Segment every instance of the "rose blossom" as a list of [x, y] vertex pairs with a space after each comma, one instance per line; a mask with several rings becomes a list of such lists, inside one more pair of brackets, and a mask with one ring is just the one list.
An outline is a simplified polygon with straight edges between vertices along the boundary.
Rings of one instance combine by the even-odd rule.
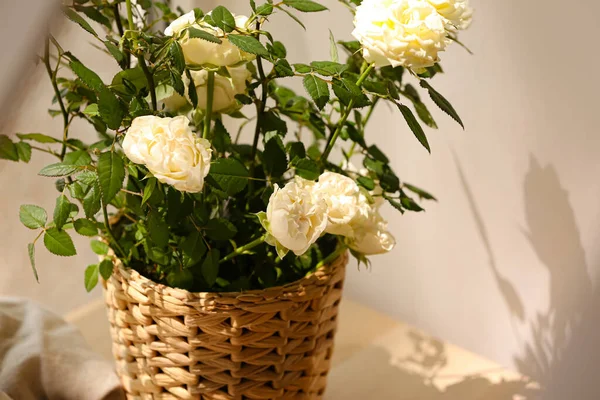
[[[199, 38], [190, 38], [189, 33], [185, 33], [179, 38], [179, 42], [182, 48], [186, 63], [190, 65], [204, 66], [205, 65], [221, 67], [226, 66], [235, 66], [247, 61], [253, 60], [255, 56], [241, 50], [224, 37], [225, 33], [219, 28], [212, 27], [202, 21], [196, 22], [194, 10], [174, 20], [171, 24], [165, 31], [165, 36], [178, 36], [186, 29], [191, 27], [205, 31], [220, 38], [221, 43], [215, 43]], [[248, 17], [241, 16], [235, 16], [236, 27], [241, 30], [247, 30]]]
[[172, 118], [163, 118], [152, 116], [142, 116], [134, 119], [125, 136], [122, 146], [127, 157], [135, 163], [145, 165], [158, 181], [172, 186], [179, 191], [194, 193], [200, 192], [204, 184], [204, 179], [209, 173], [211, 157], [211, 147], [209, 141], [197, 137], [191, 130], [189, 126], [189, 120], [183, 116]]
[[438, 13], [444, 17], [455, 29], [466, 29], [471, 24], [472, 20], [473, 11], [469, 4], [469, 0], [428, 0], [436, 9]]
[[[213, 112], [229, 113], [238, 110], [238, 100], [234, 97], [238, 94], [243, 94], [247, 92], [247, 82], [251, 79], [251, 74], [245, 65], [228, 69], [231, 78], [225, 77], [216, 73], [215, 76], [213, 98]], [[199, 109], [205, 110], [207, 105], [207, 91], [208, 71], [204, 70], [190, 72], [196, 87]], [[189, 79], [184, 75], [183, 79], [186, 89], [186, 96], [188, 96]]]
[[327, 233], [345, 236], [351, 236], [353, 231], [349, 224], [358, 211], [358, 205], [360, 191], [358, 186], [354, 180], [341, 174], [327, 171], [321, 175], [315, 188], [317, 194], [320, 198], [324, 199], [328, 207], [328, 224], [326, 230]]
[[275, 185], [275, 191], [270, 197], [266, 212], [259, 216], [263, 225], [268, 233], [266, 242], [276, 247], [279, 257], [283, 258], [289, 250], [298, 255], [304, 254], [310, 247], [324, 232], [328, 222], [327, 213], [327, 205], [324, 200], [315, 196], [314, 189], [315, 183], [301, 178], [297, 177], [282, 188]]
[[378, 66], [403, 66], [408, 68], [419, 69], [432, 66], [439, 61], [438, 53], [444, 50], [450, 42], [446, 31], [447, 20], [439, 14], [435, 7], [426, 0], [365, 0], [357, 8], [354, 22], [355, 28], [352, 34], [361, 43], [365, 60]]

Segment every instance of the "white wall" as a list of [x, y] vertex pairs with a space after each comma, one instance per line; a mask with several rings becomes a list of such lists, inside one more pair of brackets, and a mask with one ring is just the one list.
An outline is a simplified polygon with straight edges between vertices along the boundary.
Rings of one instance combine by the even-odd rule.
[[[401, 216], [391, 209], [386, 212], [399, 245], [393, 253], [373, 259], [372, 271], [350, 269], [347, 295], [453, 342], [556, 385], [555, 399], [584, 398], [559, 396], [561, 386], [557, 376], [584, 379], [583, 374], [567, 375], [586, 358], [593, 366], [600, 358], [595, 356], [593, 334], [597, 326], [594, 283], [600, 270], [600, 250], [594, 245], [600, 240], [600, 183], [599, 137], [596, 119], [600, 78], [594, 70], [600, 60], [595, 39], [600, 3], [584, 0], [568, 2], [507, 0], [500, 2], [472, 0], [476, 10], [474, 26], [460, 37], [476, 53], [472, 57], [456, 45], [442, 56], [446, 74], [434, 80], [434, 86], [451, 100], [468, 127], [464, 132], [442, 112], [435, 112], [440, 131], [428, 131], [433, 153], [430, 157], [410, 134], [398, 112], [381, 106], [372, 120], [368, 137], [386, 149], [400, 177], [434, 192], [440, 203], [428, 204], [426, 213]], [[0, 218], [0, 262], [3, 266], [0, 293], [21, 293], [44, 301], [60, 312], [86, 301], [81, 284], [84, 267], [94, 259], [88, 252], [76, 259], [40, 258], [41, 286], [32, 285], [24, 249], [31, 234], [19, 226], [15, 213], [20, 203], [33, 201], [51, 208], [51, 187], [31, 174], [41, 163], [28, 168], [0, 162], [0, 188], [18, 188], [18, 194], [1, 197]], [[307, 33], [284, 15], [272, 17], [272, 31], [287, 44], [291, 61], [328, 58], [328, 27], [338, 39], [350, 39], [351, 17], [334, 0], [328, 0], [332, 12], [313, 15]], [[19, 130], [53, 129], [43, 111], [50, 94], [46, 82], [33, 93], [26, 106], [17, 117]], [[246, 2], [229, 0], [221, 2], [239, 13], [247, 10]], [[563, 334], [573, 332], [573, 340]]]
[[[508, 0], [501, 2], [471, 1], [476, 10], [474, 25], [460, 37], [476, 55], [472, 56], [456, 45], [443, 55], [443, 66], [447, 73], [433, 81], [434, 87], [448, 97], [459, 111], [467, 127], [465, 132], [440, 111], [435, 114], [440, 131], [428, 131], [433, 151], [430, 157], [410, 134], [398, 112], [382, 106], [375, 114], [367, 136], [387, 150], [398, 176], [432, 191], [441, 201], [428, 205], [426, 213], [401, 215], [390, 209], [387, 214], [399, 244], [393, 253], [374, 258], [372, 271], [350, 269], [347, 295], [438, 336], [520, 370], [556, 387], [574, 387], [564, 383], [582, 378], [578, 369], [567, 368], [561, 360], [571, 359], [571, 367], [583, 364], [573, 353], [586, 354], [592, 366], [600, 360], [592, 351], [594, 341], [582, 331], [582, 314], [593, 314], [593, 284], [600, 269], [600, 253], [595, 245], [600, 237], [600, 185], [597, 181], [600, 171], [600, 138], [595, 117], [600, 79], [594, 68], [600, 60], [594, 40], [600, 3], [583, 0], [569, 2]], [[326, 1], [332, 12], [313, 15], [306, 33], [284, 15], [272, 17], [272, 32], [287, 45], [291, 60], [328, 59], [328, 28], [332, 29], [337, 39], [350, 39], [351, 17], [334, 1]], [[221, 2], [239, 12], [246, 11], [245, 2]], [[597, 319], [588, 318], [586, 324], [597, 327]], [[577, 343], [565, 333], [574, 331]]]

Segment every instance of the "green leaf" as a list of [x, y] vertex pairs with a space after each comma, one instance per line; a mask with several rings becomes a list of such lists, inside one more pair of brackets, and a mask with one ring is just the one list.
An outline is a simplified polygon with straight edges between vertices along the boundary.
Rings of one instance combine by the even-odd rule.
[[93, 71], [85, 66], [77, 59], [73, 59], [69, 64], [70, 67], [78, 78], [90, 89], [99, 92], [106, 88], [101, 78]]
[[47, 249], [52, 253], [59, 256], [73, 256], [77, 254], [72, 240], [69, 234], [65, 231], [61, 231], [54, 227], [49, 229], [45, 232], [44, 239], [44, 243]]
[[245, 166], [239, 161], [233, 158], [220, 158], [211, 164], [210, 175], [223, 191], [232, 196], [244, 190], [248, 183], [249, 173]]
[[17, 136], [22, 140], [28, 140], [35, 141], [39, 143], [60, 143], [60, 140], [54, 138], [44, 134], [38, 133], [31, 133], [27, 134], [17, 133]]
[[327, 76], [339, 75], [343, 73], [348, 67], [347, 65], [336, 62], [328, 61], [313, 61], [310, 65], [316, 72], [322, 75]]
[[424, 209], [412, 199], [410, 197], [404, 196], [400, 199], [401, 205], [402, 203], [403, 208], [412, 211], [419, 212], [424, 211]]
[[283, 175], [288, 169], [286, 153], [282, 142], [280, 136], [273, 136], [265, 145], [263, 155], [263, 161], [265, 169], [269, 176], [277, 178]]
[[96, 240], [92, 240], [90, 243], [91, 248], [94, 253], [98, 255], [107, 255], [109, 251], [109, 247], [108, 244], [102, 241]]
[[66, 154], [63, 162], [68, 165], [81, 166], [85, 166], [91, 164], [92, 160], [91, 156], [89, 155], [87, 151], [79, 150]]
[[266, 16], [272, 14], [273, 10], [273, 5], [269, 3], [266, 3], [261, 5], [256, 9], [256, 13], [257, 15]]
[[62, 195], [57, 198], [55, 207], [53, 217], [54, 222], [57, 229], [61, 230], [66, 223], [68, 219], [71, 212], [71, 206], [72, 204], [65, 195]]
[[213, 240], [222, 241], [228, 240], [233, 238], [237, 233], [237, 229], [229, 220], [222, 218], [216, 219], [211, 219], [205, 227], [206, 235]]
[[222, 6], [218, 6], [214, 8], [210, 14], [210, 16], [217, 27], [221, 28], [224, 32], [229, 32], [233, 31], [236, 27], [236, 23], [234, 17], [228, 9]]
[[428, 90], [430, 97], [439, 108], [446, 113], [451, 117], [464, 129], [464, 125], [461, 119], [458, 114], [448, 100], [446, 99], [438, 92], [425, 81], [421, 79], [420, 86]]
[[383, 175], [384, 171], [385, 164], [380, 161], [378, 161], [368, 157], [365, 157], [363, 161], [363, 165], [370, 171], [374, 173], [378, 176], [379, 176]]
[[414, 104], [417, 114], [421, 120], [422, 121], [428, 126], [434, 129], [437, 129], [438, 127], [436, 122], [424, 103], [419, 102], [415, 102]]
[[4, 159], [12, 161], [19, 161], [19, 156], [17, 148], [10, 138], [5, 135], [0, 135], [0, 159]]
[[186, 269], [178, 270], [170, 272], [167, 276], [167, 281], [168, 285], [172, 287], [185, 289], [189, 289], [193, 286], [194, 278], [192, 272]]
[[293, 161], [298, 158], [298, 159], [302, 159], [306, 157], [306, 152], [304, 144], [301, 142], [292, 142], [287, 144], [287, 148], [290, 160]]
[[298, 10], [302, 12], [318, 12], [328, 10], [328, 8], [316, 2], [309, 0], [283, 0], [283, 4]]
[[97, 168], [100, 186], [102, 193], [102, 197], [105, 204], [109, 204], [116, 195], [122, 188], [125, 175], [125, 170], [123, 160], [119, 154], [111, 151], [103, 153], [99, 156]]
[[175, 41], [171, 44], [169, 51], [173, 61], [173, 65], [176, 69], [179, 75], [183, 74], [185, 70], [185, 65], [186, 65], [184, 56], [183, 51], [179, 42]]
[[361, 176], [357, 178], [357, 183], [361, 186], [370, 191], [371, 191], [375, 189], [375, 184], [374, 180], [368, 177]]
[[30, 229], [37, 229], [42, 228], [46, 225], [47, 221], [47, 215], [46, 211], [42, 208], [38, 206], [32, 205], [21, 205], [19, 212], [19, 216], [21, 223], [25, 226]]
[[115, 130], [119, 128], [123, 119], [125, 112], [120, 102], [113, 92], [107, 88], [105, 88], [99, 93], [98, 100], [98, 111], [103, 121], [107, 124], [108, 128]]
[[111, 89], [121, 94], [130, 96], [147, 87], [148, 83], [145, 74], [140, 66], [133, 68], [121, 71], [114, 76], [111, 83]]
[[295, 63], [297, 64], [293, 64], [294, 68], [295, 69], [297, 73], [299, 73], [303, 74], [312, 72], [312, 68], [309, 65], [301, 63]]
[[217, 249], [212, 249], [207, 255], [204, 261], [201, 266], [201, 272], [204, 279], [209, 286], [212, 286], [215, 282], [217, 278], [219, 273], [219, 269], [220, 251]]
[[388, 157], [375, 145], [371, 145], [367, 150], [370, 155], [377, 160], [387, 164], [389, 161]]
[[99, 212], [101, 208], [101, 193], [100, 188], [97, 182], [94, 182], [85, 196], [83, 200], [84, 211], [87, 218], [94, 218], [95, 214]]
[[30, 261], [31, 266], [36, 280], [39, 284], [39, 278], [35, 263], [35, 244], [33, 243], [29, 243], [28, 246], [28, 253]]
[[109, 41], [104, 41], [105, 46], [109, 52], [115, 59], [120, 66], [124, 61], [126, 59], [125, 56], [118, 47], [113, 43]]
[[411, 130], [420, 143], [427, 149], [429, 153], [431, 153], [431, 149], [425, 134], [422, 128], [412, 112], [408, 107], [402, 104], [396, 103], [403, 116]]
[[333, 34], [331, 30], [329, 30], [330, 46], [330, 57], [332, 61], [338, 63], [339, 61], [339, 55], [336, 41]]
[[294, 76], [294, 72], [291, 66], [287, 60], [285, 59], [278, 59], [274, 65], [274, 68], [277, 75], [277, 77], [287, 77]]
[[94, 29], [91, 26], [87, 21], [76, 12], [72, 9], [68, 8], [65, 8], [64, 11], [65, 15], [72, 21], [78, 24], [79, 25], [85, 30], [95, 36], [98, 36]]
[[210, 33], [200, 29], [192, 27], [191, 27], [187, 29], [187, 30], [189, 37], [189, 38], [200, 39], [210, 42], [220, 44], [222, 43], [222, 40]]
[[90, 292], [98, 285], [99, 266], [96, 264], [90, 265], [86, 268], [84, 275], [84, 281], [86, 292]]
[[412, 192], [418, 195], [420, 199], [430, 200], [437, 201], [437, 199], [432, 195], [424, 190], [412, 185], [404, 182], [403, 187]]
[[27, 143], [25, 142], [17, 142], [19, 143], [15, 143], [19, 159], [24, 162], [27, 163], [31, 160], [32, 151], [32, 147]]
[[98, 229], [96, 223], [87, 219], [80, 218], [74, 221], [74, 225], [75, 231], [81, 235], [89, 237], [95, 237], [98, 233]]
[[96, 117], [100, 116], [97, 103], [93, 103], [95, 104], [90, 104], [84, 109], [83, 113], [88, 116], [91, 117]]
[[304, 87], [315, 103], [319, 109], [323, 109], [326, 104], [328, 103], [330, 96], [329, 88], [326, 82], [318, 78], [313, 75], [306, 75], [303, 80]]
[[104, 280], [108, 280], [112, 274], [114, 265], [111, 259], [104, 259], [99, 265], [99, 272], [102, 277]]
[[371, 104], [368, 98], [362, 91], [354, 82], [349, 79], [345, 78], [339, 79], [334, 77], [333, 82], [333, 90], [335, 94], [338, 98], [344, 105], [349, 106], [350, 102], [353, 101], [353, 107], [358, 107], [358, 108], [367, 106]]
[[157, 185], [157, 179], [152, 177], [148, 179], [146, 186], [144, 188], [143, 196], [142, 200], [142, 204], [145, 204], [152, 195]]
[[[196, 109], [198, 105], [198, 97], [197, 90], [195, 85], [188, 85], [188, 95], [194, 109]], [[190, 69], [186, 69], [186, 75], [187, 77], [189, 82], [194, 82], [193, 78], [192, 77]]]
[[206, 252], [207, 248], [202, 236], [200, 232], [194, 231], [187, 237], [185, 239], [181, 245], [181, 249], [185, 255], [190, 258], [190, 265], [194, 264], [200, 261]]
[[312, 160], [307, 158], [303, 158], [298, 160], [295, 164], [296, 174], [297, 175], [305, 179], [312, 180], [312, 181], [317, 180], [320, 175], [320, 169], [317, 163]]
[[60, 177], [69, 176], [80, 170], [80, 167], [72, 165], [69, 165], [61, 163], [57, 163], [46, 166], [37, 174], [41, 176], [54, 177]]
[[230, 34], [228, 37], [229, 41], [237, 47], [246, 52], [267, 58], [271, 57], [269, 53], [259, 40], [251, 36], [247, 36], [234, 34]]
[[159, 214], [154, 208], [150, 213], [148, 217], [146, 226], [151, 239], [156, 245], [160, 247], [164, 247], [168, 244], [169, 240], [169, 229], [167, 224], [163, 215]]

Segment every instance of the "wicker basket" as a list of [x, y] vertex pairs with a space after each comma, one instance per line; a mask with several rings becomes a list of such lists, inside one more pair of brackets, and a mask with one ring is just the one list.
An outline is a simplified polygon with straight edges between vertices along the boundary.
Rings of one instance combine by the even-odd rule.
[[322, 398], [330, 365], [338, 312], [348, 255], [344, 254], [331, 264], [296, 282], [285, 286], [239, 293], [194, 293], [157, 284], [130, 269], [116, 268], [113, 276], [103, 285], [113, 343], [113, 352], [120, 377], [128, 399], [209, 399], [214, 400], [279, 399], [314, 400]]

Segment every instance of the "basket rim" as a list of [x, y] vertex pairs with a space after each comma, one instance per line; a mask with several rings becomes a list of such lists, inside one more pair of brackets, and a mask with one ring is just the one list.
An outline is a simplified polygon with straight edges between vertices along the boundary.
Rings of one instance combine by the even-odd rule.
[[349, 253], [346, 249], [335, 259], [295, 281], [282, 285], [260, 289], [256, 289], [244, 291], [222, 292], [191, 292], [185, 289], [172, 287], [162, 283], [158, 283], [141, 274], [135, 269], [125, 266], [119, 258], [115, 258], [114, 262], [119, 274], [130, 282], [133, 281], [139, 284], [145, 288], [163, 294], [169, 293], [173, 294], [176, 293], [180, 296], [190, 299], [195, 298], [235, 298], [243, 296], [259, 296], [263, 297], [266, 293], [280, 293], [297, 292], [298, 288], [308, 285], [325, 277], [334, 273], [338, 269], [346, 266], [349, 259]]

